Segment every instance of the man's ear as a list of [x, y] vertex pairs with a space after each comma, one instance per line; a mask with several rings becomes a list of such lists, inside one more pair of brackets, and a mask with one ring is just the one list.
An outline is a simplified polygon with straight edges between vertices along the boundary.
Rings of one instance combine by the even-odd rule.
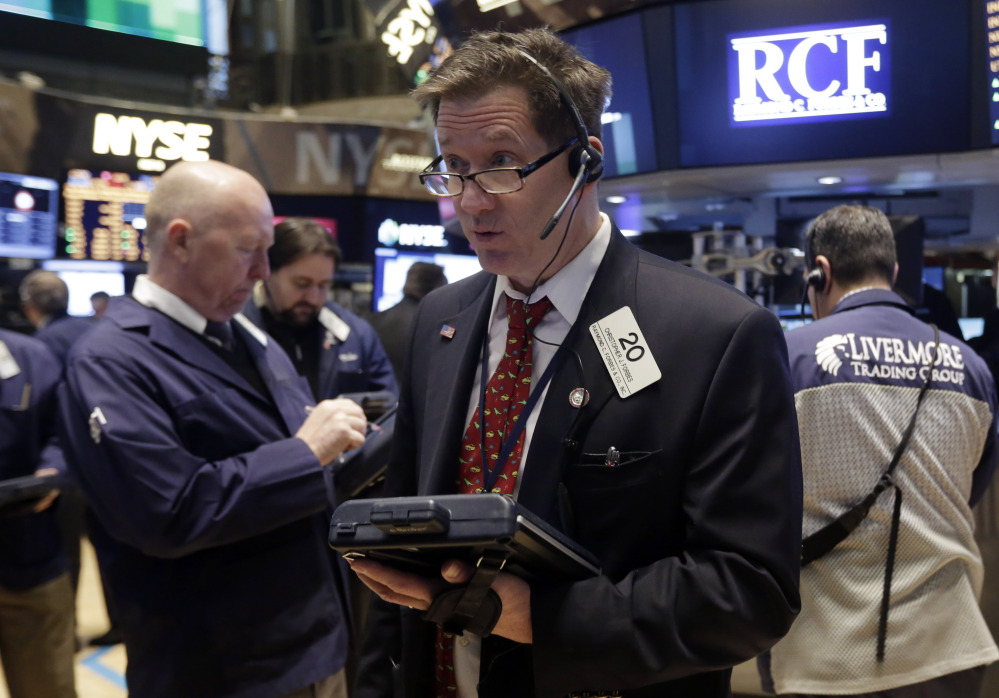
[[896, 261], [894, 268], [891, 280], [891, 287], [894, 288], [897, 278], [899, 270], [899, 266]]
[[816, 285], [816, 292], [822, 294], [828, 294], [831, 290], [832, 279], [831, 272], [831, 265], [828, 259], [825, 255], [817, 255], [815, 259], [814, 269], [822, 271], [821, 284]]
[[192, 226], [186, 219], [180, 218], [175, 218], [170, 221], [166, 228], [165, 252], [181, 262], [186, 263], [191, 259], [190, 244], [192, 237]]

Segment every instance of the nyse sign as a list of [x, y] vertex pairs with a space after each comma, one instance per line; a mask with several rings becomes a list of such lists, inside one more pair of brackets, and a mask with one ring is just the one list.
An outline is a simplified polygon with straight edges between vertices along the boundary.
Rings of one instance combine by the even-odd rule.
[[394, 57], [399, 64], [406, 65], [413, 56], [414, 51], [422, 45], [424, 55], [420, 57], [421, 61], [429, 54], [437, 34], [437, 28], [434, 23], [435, 13], [429, 0], [408, 0], [406, 4], [385, 26], [381, 36], [390, 56]]
[[828, 120], [846, 115], [882, 115], [888, 113], [890, 89], [888, 26], [885, 22], [865, 25], [798, 29], [730, 39], [729, 72], [730, 114], [732, 122], [746, 124], [779, 120]]
[[138, 116], [122, 115], [118, 116], [108, 113], [99, 113], [94, 117], [92, 147], [93, 153], [100, 155], [113, 155], [121, 157], [137, 157], [137, 169], [149, 171], [163, 171], [166, 167], [165, 161], [185, 160], [190, 161], [204, 161], [210, 159], [211, 138], [214, 127], [205, 123], [188, 123], [176, 120], [152, 119], [148, 121]]

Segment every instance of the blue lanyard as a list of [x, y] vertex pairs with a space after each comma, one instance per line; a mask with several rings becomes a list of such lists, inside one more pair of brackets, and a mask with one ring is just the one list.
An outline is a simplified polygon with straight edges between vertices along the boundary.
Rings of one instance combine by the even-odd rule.
[[537, 384], [532, 384], [532, 391], [512, 430], [505, 436], [495, 466], [489, 468], [485, 444], [485, 417], [484, 410], [486, 390], [488, 379], [489, 334], [487, 330], [484, 340], [481, 361], [480, 395], [478, 412], [480, 419], [480, 451], [482, 459], [484, 493], [491, 493], [510, 456], [513, 449], [524, 430], [529, 417], [566, 353], [563, 346], [559, 347]]

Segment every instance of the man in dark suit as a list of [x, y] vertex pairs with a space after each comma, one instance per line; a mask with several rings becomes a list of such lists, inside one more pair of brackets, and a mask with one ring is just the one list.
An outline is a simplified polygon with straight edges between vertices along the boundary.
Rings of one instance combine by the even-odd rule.
[[420, 302], [428, 293], [448, 283], [442, 266], [426, 262], [414, 262], [408, 269], [403, 291], [403, 299], [393, 306], [375, 314], [371, 319], [371, 325], [379, 336], [397, 377], [401, 378], [408, 349], [408, 344], [413, 322]]
[[[385, 490], [394, 495], [500, 491], [564, 531], [599, 558], [602, 574], [585, 580], [541, 579], [529, 582], [501, 571], [492, 584], [503, 609], [489, 635], [452, 638], [420, 616], [439, 592], [470, 578], [470, 565], [446, 562], [439, 578], [422, 577], [359, 558], [351, 567], [381, 598], [372, 607], [355, 696], [596, 696], [721, 698], [729, 695], [731, 667], [766, 650], [786, 632], [797, 611], [801, 500], [800, 457], [784, 339], [776, 317], [727, 285], [633, 248], [598, 207], [600, 113], [609, 95], [610, 76], [545, 29], [514, 34], [486, 33], [469, 38], [415, 92], [433, 114], [442, 155], [420, 176], [433, 194], [453, 197], [458, 217], [485, 271], [427, 295], [418, 311]], [[505, 368], [519, 386], [529, 385], [530, 399], [507, 395]]]
[[361, 408], [349, 400], [315, 401], [283, 350], [240, 314], [255, 282], [268, 276], [267, 249], [273, 241], [273, 214], [265, 189], [247, 173], [217, 162], [175, 164], [162, 176], [147, 205], [148, 275], [138, 277], [131, 297], [113, 297], [105, 317], [71, 351], [61, 403], [68, 460], [100, 525], [92, 533], [100, 567], [116, 601], [128, 659], [126, 677], [131, 695], [144, 697], [211, 696], [234, 698], [345, 698], [346, 623], [336, 589], [336, 562], [326, 543], [328, 512], [333, 496], [329, 465], [343, 450], [361, 445], [366, 424]]
[[243, 308], [245, 316], [276, 339], [292, 360], [299, 374], [306, 377], [316, 399], [334, 398], [345, 393], [381, 392], [398, 393], [398, 387], [388, 358], [377, 335], [367, 322], [328, 298], [336, 268], [343, 257], [338, 243], [318, 221], [306, 218], [288, 218], [277, 224], [274, 230], [274, 244], [267, 252], [272, 275], [256, 285], [252, 300]]

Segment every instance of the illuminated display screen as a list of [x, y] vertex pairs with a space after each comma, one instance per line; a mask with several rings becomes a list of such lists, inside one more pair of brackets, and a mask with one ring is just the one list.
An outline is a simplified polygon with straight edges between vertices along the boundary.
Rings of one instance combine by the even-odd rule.
[[64, 216], [64, 241], [58, 256], [77, 260], [122, 261], [148, 261], [148, 253], [141, 239], [145, 229], [144, 209], [150, 193], [159, 177], [148, 175], [132, 175], [128, 173], [74, 169], [68, 172], [63, 188]]
[[409, 268], [413, 263], [418, 261], [436, 264], [442, 266], [448, 282], [452, 283], [482, 270], [477, 257], [473, 255], [462, 255], [443, 253], [415, 252], [406, 252], [394, 249], [378, 248], [375, 252], [374, 287], [374, 310], [379, 311], [384, 310], [400, 302], [403, 297], [403, 288]]
[[752, 126], [794, 119], [802, 121], [838, 120], [847, 117], [876, 117], [889, 115], [890, 78], [891, 72], [888, 21], [838, 26], [785, 28], [729, 37], [728, 78], [731, 123]]
[[54, 272], [66, 283], [69, 293], [68, 314], [76, 316], [88, 316], [93, 314], [93, 308], [90, 299], [95, 292], [102, 291], [113, 297], [124, 295], [126, 291], [124, 268], [121, 262], [105, 262], [62, 260], [49, 260], [42, 263], [42, 268]]
[[69, 3], [58, 0], [0, 0], [0, 10], [46, 19], [53, 19], [80, 25], [198, 46], [205, 44], [202, 0], [103, 0], [99, 2]]
[[613, 79], [613, 95], [603, 114], [604, 176], [610, 177], [657, 170], [656, 155], [642, 27], [642, 15], [631, 14], [605, 21], [595, 25], [563, 33], [562, 37], [577, 48], [588, 59], [610, 71]]
[[917, 3], [906, 0], [841, 0], [835, 3], [791, 2], [787, 0], [720, 0], [674, 5], [674, 30], [679, 166], [694, 167], [817, 160], [960, 151], [971, 147], [969, 19], [971, 15], [964, 3], [937, 2]]
[[54, 256], [57, 226], [58, 184], [55, 180], [0, 172], [0, 256], [44, 259]]
[[988, 63], [987, 78], [989, 82], [989, 93], [990, 141], [992, 145], [999, 145], [999, 0], [985, 0], [986, 43]]

